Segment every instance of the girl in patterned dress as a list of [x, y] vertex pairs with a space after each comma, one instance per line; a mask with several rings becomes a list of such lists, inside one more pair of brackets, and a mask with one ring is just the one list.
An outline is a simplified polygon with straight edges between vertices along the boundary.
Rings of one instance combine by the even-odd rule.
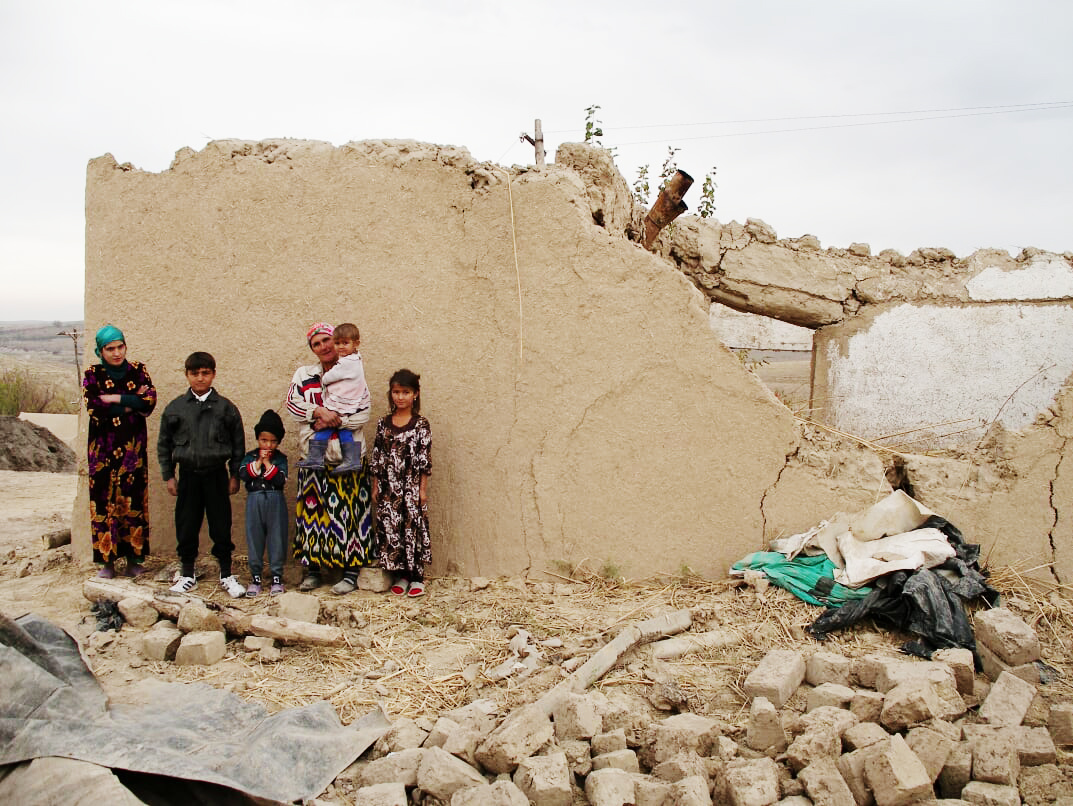
[[430, 455], [431, 435], [428, 421], [420, 415], [420, 376], [407, 369], [400, 369], [392, 375], [389, 385], [390, 414], [379, 421], [370, 464], [374, 517], [379, 539], [381, 567], [398, 575], [390, 590], [396, 595], [421, 596], [425, 593], [424, 566], [432, 561], [427, 506], [427, 488], [431, 465]]
[[127, 347], [123, 333], [112, 324], [97, 330], [95, 353], [103, 361], [86, 369], [83, 381], [83, 393], [89, 417], [87, 455], [93, 560], [101, 565], [98, 576], [109, 578], [115, 577], [115, 559], [126, 559], [126, 575], [137, 576], [144, 572], [143, 561], [149, 552], [148, 480], [146, 417], [155, 409], [157, 397], [155, 387], [144, 364], [126, 359]]

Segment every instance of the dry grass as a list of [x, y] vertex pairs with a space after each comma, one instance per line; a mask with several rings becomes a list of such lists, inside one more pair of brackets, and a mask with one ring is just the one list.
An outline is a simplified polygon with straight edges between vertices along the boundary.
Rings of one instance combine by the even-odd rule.
[[[693, 612], [694, 630], [728, 629], [742, 638], [737, 646], [695, 653], [673, 661], [656, 662], [637, 649], [595, 684], [603, 692], [624, 691], [644, 695], [653, 684], [649, 670], [656, 667], [670, 674], [688, 698], [691, 710], [733, 723], [743, 721], [747, 699], [741, 687], [745, 676], [768, 650], [778, 647], [811, 651], [819, 645], [804, 630], [822, 611], [775, 587], [762, 594], [729, 580], [707, 581], [693, 576], [663, 575], [645, 580], [609, 580], [582, 568], [575, 570], [576, 581], [552, 583], [502, 579], [476, 591], [466, 579], [430, 580], [428, 596], [417, 602], [363, 592], [340, 599], [324, 595], [322, 619], [345, 627], [348, 645], [339, 649], [287, 648], [280, 663], [263, 663], [243, 651], [212, 667], [157, 666], [171, 679], [230, 686], [247, 699], [259, 701], [272, 710], [328, 698], [348, 723], [380, 703], [390, 716], [430, 717], [480, 698], [492, 699], [503, 712], [535, 699], [567, 675], [558, 665], [570, 658], [586, 659], [625, 625], [685, 607]], [[1049, 697], [1071, 697], [1070, 629], [1073, 625], [1073, 604], [1055, 589], [1013, 568], [996, 569], [991, 581], [1003, 594], [1004, 602], [1036, 627], [1044, 646], [1044, 659], [1059, 671], [1060, 679], [1044, 689]], [[877, 651], [893, 654], [912, 636], [866, 622], [831, 635], [824, 647], [851, 657]], [[509, 639], [519, 628], [530, 632], [533, 642], [558, 638], [563, 645], [541, 648], [550, 664], [529, 676], [493, 680], [488, 673], [510, 656]]]

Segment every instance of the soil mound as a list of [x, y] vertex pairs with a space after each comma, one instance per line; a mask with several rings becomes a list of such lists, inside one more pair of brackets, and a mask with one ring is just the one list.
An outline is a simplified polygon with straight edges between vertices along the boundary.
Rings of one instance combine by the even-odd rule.
[[22, 420], [14, 416], [0, 416], [0, 470], [72, 473], [76, 471], [77, 463], [74, 451], [50, 431], [40, 426]]

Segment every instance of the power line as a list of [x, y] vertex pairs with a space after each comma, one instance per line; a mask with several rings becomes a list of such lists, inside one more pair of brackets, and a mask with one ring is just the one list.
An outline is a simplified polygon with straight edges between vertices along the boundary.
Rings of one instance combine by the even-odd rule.
[[[1073, 108], [1073, 101], [1060, 101], [1012, 105], [912, 110], [893, 112], [850, 113], [824, 115], [738, 119], [692, 123], [666, 124], [650, 124], [614, 127], [617, 132], [640, 129], [686, 127], [807, 120], [839, 119], [859, 117], [891, 117], [901, 115], [928, 115], [928, 117], [907, 118], [903, 120], [885, 120], [835, 124], [820, 126], [759, 130], [687, 137], [671, 137], [675, 140], [696, 140], [761, 134], [782, 133], [853, 127], [869, 126], [992, 115], [1061, 110]], [[648, 144], [664, 142], [668, 137], [657, 140], [624, 142], [616, 144], [622, 146]], [[577, 128], [549, 131], [547, 135], [574, 132]], [[945, 112], [964, 113], [946, 115]]]

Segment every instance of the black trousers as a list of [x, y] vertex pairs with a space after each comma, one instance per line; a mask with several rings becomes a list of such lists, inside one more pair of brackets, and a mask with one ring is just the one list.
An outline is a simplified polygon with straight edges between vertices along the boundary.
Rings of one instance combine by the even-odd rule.
[[207, 519], [213, 554], [220, 564], [222, 577], [231, 574], [231, 558], [234, 547], [231, 539], [232, 517], [229, 490], [230, 480], [226, 465], [207, 471], [190, 471], [180, 466], [178, 478], [178, 492], [175, 509], [175, 520], [178, 556], [184, 567], [192, 567], [197, 557], [199, 545], [199, 535], [203, 520]]

